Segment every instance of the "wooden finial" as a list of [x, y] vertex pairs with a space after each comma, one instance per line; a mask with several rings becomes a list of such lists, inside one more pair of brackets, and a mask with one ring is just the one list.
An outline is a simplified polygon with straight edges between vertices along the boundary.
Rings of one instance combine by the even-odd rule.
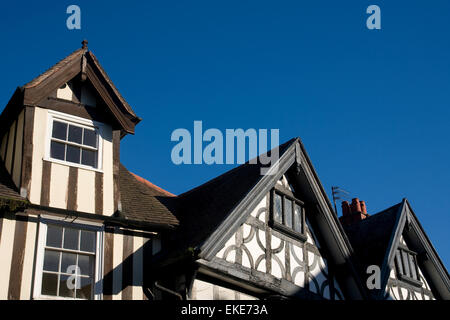
[[86, 49], [87, 47], [88, 42], [85, 38], [82, 42], [82, 49]]

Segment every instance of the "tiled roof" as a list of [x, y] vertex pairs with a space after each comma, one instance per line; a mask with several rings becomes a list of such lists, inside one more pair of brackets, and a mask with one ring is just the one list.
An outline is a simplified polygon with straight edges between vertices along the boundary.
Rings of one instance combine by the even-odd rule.
[[155, 185], [149, 181], [131, 172], [130, 172], [137, 180], [146, 185], [150, 188], [155, 189], [155, 191], [159, 192], [164, 195], [170, 197], [175, 197], [175, 195]]
[[358, 222], [347, 225], [342, 225], [354, 250], [357, 260], [360, 264], [358, 269], [363, 276], [366, 275], [366, 270], [368, 266], [373, 265], [382, 266], [384, 259], [389, 248], [390, 241], [392, 237], [399, 212], [402, 202], [387, 209], [372, 215], [365, 219]]
[[158, 224], [176, 226], [180, 223], [173, 213], [173, 204], [175, 197], [166, 191], [131, 173], [121, 164], [120, 167], [120, 192], [122, 207], [121, 215], [127, 219]]
[[[198, 246], [212, 234], [232, 211], [244, 198], [262, 178], [260, 170], [262, 165], [258, 160], [258, 164], [253, 164], [245, 163], [177, 197], [177, 217], [180, 221], [180, 227], [173, 240], [173, 244], [178, 249]], [[281, 157], [284, 153], [296, 140], [295, 138], [279, 146], [279, 157]]]
[[125, 107], [127, 112], [131, 114], [133, 117], [137, 117], [137, 116], [131, 107], [123, 97], [115, 86], [112, 81], [103, 68], [96, 57], [91, 51], [87, 51], [87, 48], [80, 48], [69, 55], [57, 63], [46, 71], [35, 78], [23, 86], [23, 88], [31, 88], [36, 86], [62, 68], [73, 61], [80, 60], [81, 65], [81, 59], [84, 53], [91, 58], [93, 62], [112, 89], [120, 101]]
[[63, 67], [69, 63], [77, 59], [81, 59], [81, 57], [85, 51], [85, 49], [81, 48], [80, 48], [69, 55], [57, 63], [46, 71], [35, 78], [23, 86], [25, 88], [31, 88], [37, 85], [43, 81]]

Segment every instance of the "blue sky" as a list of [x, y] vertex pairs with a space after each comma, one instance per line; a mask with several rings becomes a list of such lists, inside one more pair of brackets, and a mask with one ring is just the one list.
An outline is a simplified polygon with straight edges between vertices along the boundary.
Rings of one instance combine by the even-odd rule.
[[[127, 136], [122, 143], [121, 161], [132, 171], [177, 195], [230, 169], [233, 165], [174, 165], [169, 155], [175, 143], [170, 141], [171, 132], [178, 128], [193, 129], [193, 120], [202, 120], [205, 128], [280, 129], [280, 142], [300, 136], [326, 190], [337, 184], [366, 202], [369, 213], [376, 213], [408, 197], [425, 230], [448, 268], [450, 264], [450, 247], [448, 232], [450, 225], [450, 146], [449, 139], [450, 117], [450, 39], [449, 34], [450, 2], [445, 0], [422, 1], [129, 1], [46, 1], [2, 2], [0, 8], [1, 52], [0, 104], [4, 107], [17, 86], [24, 84], [79, 47], [82, 39], [87, 37], [89, 45], [125, 98], [143, 120], [137, 127], [135, 136]], [[373, 3], [381, 7], [381, 30], [367, 30], [365, 9]], [[81, 30], [68, 30], [66, 9], [71, 3], [81, 6]]]

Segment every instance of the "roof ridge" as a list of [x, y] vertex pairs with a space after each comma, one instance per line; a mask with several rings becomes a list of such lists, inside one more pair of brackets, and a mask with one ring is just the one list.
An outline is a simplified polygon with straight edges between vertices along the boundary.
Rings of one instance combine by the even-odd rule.
[[105, 79], [110, 85], [112, 89], [124, 105], [129, 113], [135, 117], [138, 117], [135, 113], [132, 108], [124, 98], [116, 87], [111, 79], [108, 75], [107, 73], [101, 65], [98, 59], [92, 51], [87, 51], [88, 55], [92, 58], [93, 61], [100, 71], [105, 78]]
[[154, 184], [142, 177], [141, 177], [134, 173], [128, 170], [131, 175], [132, 175], [140, 182], [151, 188], [155, 189], [171, 197], [176, 197], [176, 195], [166, 190], [165, 190], [158, 186]]
[[[199, 189], [211, 184], [227, 175], [229, 175], [249, 164], [249, 162], [255, 158], [252, 159], [247, 161], [243, 164], [242, 164], [223, 173], [195, 187], [179, 195], [178, 197], [184, 197], [198, 190]], [[261, 154], [256, 157], [257, 158], [264, 154], [266, 154], [277, 148], [285, 147], [286, 146], [292, 143], [298, 139], [298, 137], [295, 137], [273, 148], [269, 151], [265, 153]]]
[[52, 74], [68, 63], [72, 61], [75, 57], [84, 53], [87, 49], [83, 48], [79, 48], [55, 64], [27, 83], [22, 86], [22, 88], [30, 88], [34, 87], [43, 81], [47, 78]]

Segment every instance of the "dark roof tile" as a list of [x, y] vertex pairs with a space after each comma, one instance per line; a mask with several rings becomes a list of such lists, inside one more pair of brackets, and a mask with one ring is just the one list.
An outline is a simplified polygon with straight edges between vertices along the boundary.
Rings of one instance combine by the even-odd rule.
[[382, 266], [384, 259], [389, 248], [390, 241], [392, 237], [399, 212], [402, 202], [378, 213], [372, 215], [365, 219], [358, 222], [347, 225], [342, 225], [352, 246], [359, 264], [358, 268], [361, 275], [366, 276], [366, 270], [368, 266], [373, 265]]
[[131, 173], [121, 164], [120, 167], [120, 189], [122, 208], [122, 216], [127, 219], [158, 224], [177, 226], [179, 222], [173, 213], [173, 204], [175, 197], [166, 191], [148, 182], [141, 181], [146, 180]]

